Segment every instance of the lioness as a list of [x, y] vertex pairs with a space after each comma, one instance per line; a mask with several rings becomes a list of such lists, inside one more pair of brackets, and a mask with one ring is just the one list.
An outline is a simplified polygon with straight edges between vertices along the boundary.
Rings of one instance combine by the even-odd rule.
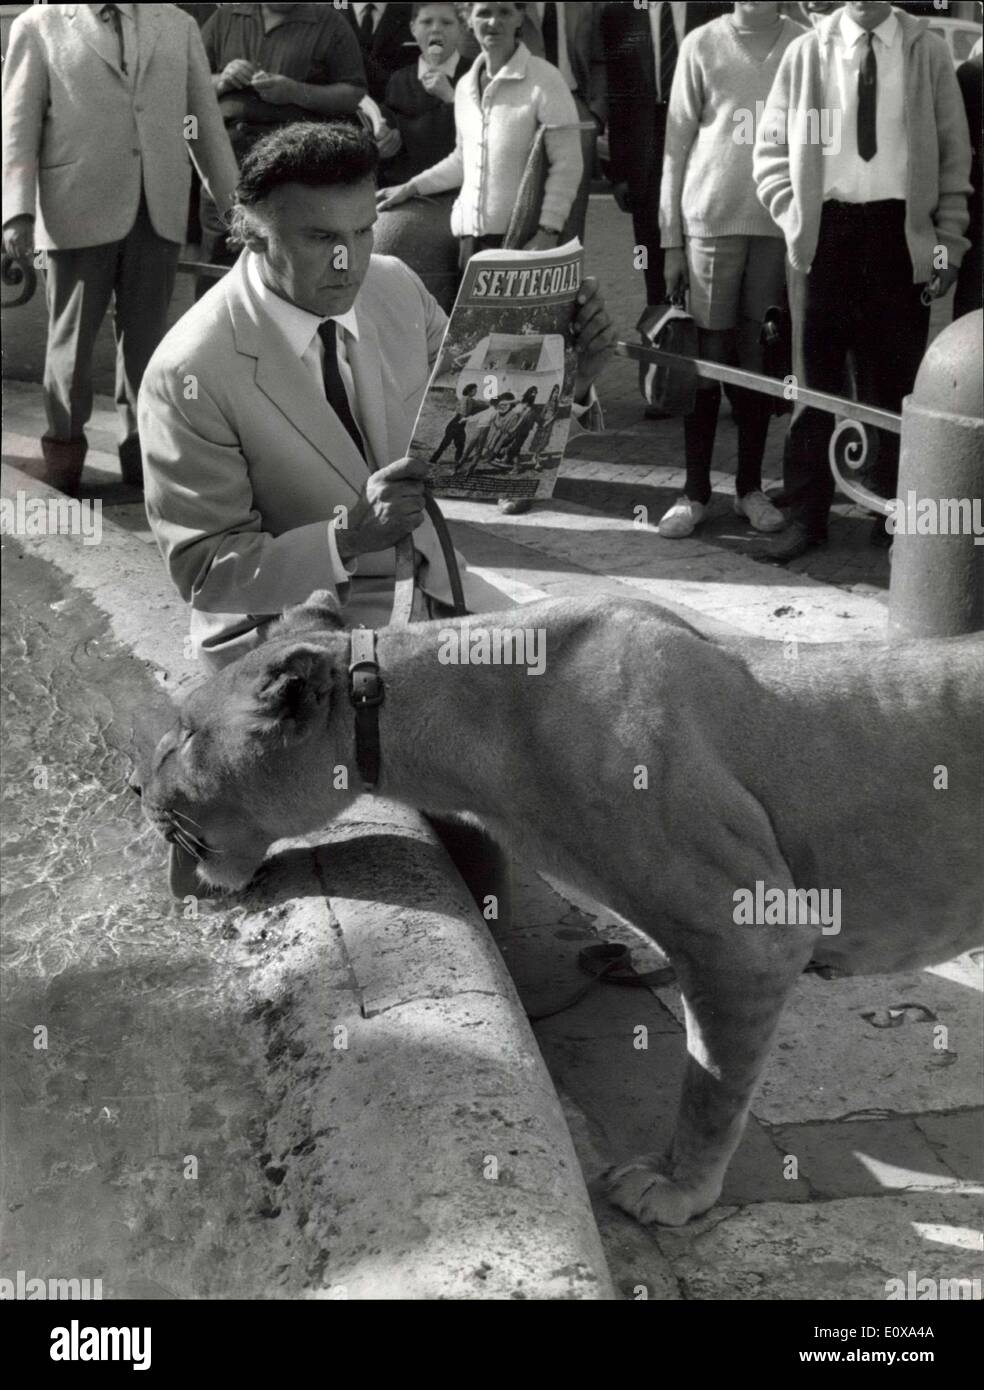
[[[905, 970], [949, 959], [981, 938], [984, 637], [879, 645], [800, 646], [794, 660], [776, 644], [752, 640], [715, 644], [647, 603], [560, 601], [534, 603], [498, 617], [467, 620], [472, 652], [479, 629], [544, 632], [539, 675], [523, 664], [446, 664], [460, 620], [381, 630], [376, 648], [386, 696], [379, 710], [381, 794], [436, 813], [473, 812], [500, 843], [615, 909], [656, 940], [676, 969], [684, 998], [689, 1058], [675, 1133], [664, 1157], [644, 1157], [610, 1175], [611, 1199], [641, 1221], [680, 1225], [716, 1201], [786, 998], [810, 958], [850, 974]], [[147, 815], [165, 836], [194, 848], [203, 881], [234, 890], [248, 884], [274, 840], [319, 830], [359, 792], [348, 672], [351, 642], [330, 595], [320, 593], [285, 615], [266, 643], [191, 693], [158, 748], [143, 793]], [[839, 914], [791, 911], [762, 904], [796, 904], [795, 889], [840, 892]], [[350, 792], [334, 790], [338, 765], [347, 766]]]

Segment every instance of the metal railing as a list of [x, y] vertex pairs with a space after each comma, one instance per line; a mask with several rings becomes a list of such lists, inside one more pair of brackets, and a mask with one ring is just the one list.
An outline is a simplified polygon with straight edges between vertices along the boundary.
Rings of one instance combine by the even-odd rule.
[[[615, 345], [615, 355], [649, 364], [663, 365], [706, 379], [805, 405], [840, 417], [829, 443], [828, 460], [837, 485], [843, 493], [861, 506], [882, 515], [890, 515], [891, 505], [842, 471], [842, 465], [856, 474], [864, 465], [870, 452], [866, 426], [897, 435], [901, 434], [902, 421], [899, 414], [739, 368], [667, 352], [650, 346], [619, 341]], [[37, 271], [32, 261], [18, 260], [3, 253], [0, 268], [0, 281], [19, 290], [14, 297], [4, 302], [3, 308], [17, 307], [29, 301], [37, 288]], [[219, 280], [229, 268], [183, 258], [178, 263], [178, 272], [206, 279]]]
[[866, 426], [897, 435], [902, 433], [902, 418], [899, 414], [828, 393], [811, 390], [794, 381], [785, 381], [736, 367], [668, 352], [650, 346], [619, 341], [615, 345], [616, 355], [652, 365], [662, 365], [705, 379], [762, 393], [777, 399], [809, 406], [840, 418], [829, 441], [828, 461], [836, 482], [843, 493], [861, 506], [886, 517], [892, 513], [891, 502], [872, 492], [855, 479], [845, 476], [841, 464], [856, 472], [863, 467], [868, 458], [869, 442]]

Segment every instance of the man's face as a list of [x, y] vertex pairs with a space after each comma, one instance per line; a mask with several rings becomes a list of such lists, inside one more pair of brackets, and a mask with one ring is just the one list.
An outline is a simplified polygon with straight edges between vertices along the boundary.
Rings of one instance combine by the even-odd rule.
[[426, 4], [411, 24], [411, 30], [424, 58], [435, 67], [447, 61], [459, 47], [462, 34], [462, 30], [455, 7], [449, 3]]
[[850, 0], [846, 7], [858, 26], [866, 30], [872, 30], [884, 21], [890, 13], [892, 7], [890, 3], [877, 3], [872, 0]]
[[323, 318], [346, 313], [353, 305], [369, 266], [373, 245], [373, 227], [376, 220], [375, 183], [369, 178], [357, 184], [323, 187], [289, 184], [277, 188], [263, 207], [257, 210], [257, 236], [248, 240], [249, 248], [260, 255], [263, 281], [278, 294], [298, 306]]

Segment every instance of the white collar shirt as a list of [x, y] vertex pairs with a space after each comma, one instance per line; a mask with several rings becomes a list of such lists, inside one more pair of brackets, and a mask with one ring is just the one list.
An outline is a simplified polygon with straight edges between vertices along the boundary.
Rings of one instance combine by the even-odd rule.
[[122, 18], [123, 54], [127, 71], [123, 72], [120, 66], [120, 48], [115, 28], [108, 18], [104, 20], [101, 14], [105, 4], [86, 4], [83, 8], [90, 16], [90, 35], [102, 55], [115, 67], [119, 69], [123, 80], [130, 89], [134, 88], [139, 55], [137, 5], [132, 3], [121, 3], [116, 6]]
[[894, 9], [872, 32], [877, 69], [876, 126], [876, 154], [869, 161], [861, 160], [857, 146], [858, 79], [868, 48], [867, 34], [843, 9], [832, 29], [830, 46], [820, 45], [826, 57], [823, 75], [824, 104], [827, 110], [839, 113], [840, 126], [831, 145], [823, 150], [824, 199], [858, 203], [907, 198], [908, 142], [905, 119], [903, 40], [902, 29]]
[[[323, 319], [282, 298], [267, 286], [260, 273], [259, 258], [253, 253], [247, 252], [247, 275], [251, 291], [262, 309], [286, 341], [289, 350], [316, 383], [319, 392], [324, 399], [324, 348], [318, 331]], [[347, 335], [358, 341], [359, 329], [354, 307], [342, 315], [330, 316], [342, 331], [336, 335], [338, 365], [354, 420], [364, 434], [347, 347]], [[339, 558], [334, 532], [339, 520], [328, 527], [328, 542], [336, 584], [347, 583], [357, 568], [354, 563], [346, 567]], [[326, 416], [331, 409], [325, 397]]]
[[[372, 19], [373, 33], [377, 29], [383, 14], [386, 8], [386, 3], [375, 3]], [[360, 3], [353, 0], [353, 6], [358, 24], [361, 26], [363, 15], [370, 0], [364, 0]]]
[[452, 80], [461, 62], [461, 54], [456, 50], [450, 57], [436, 67], [427, 62], [423, 55], [418, 59], [417, 70], [418, 79], [420, 79], [428, 72], [434, 71], [442, 73]]
[[676, 0], [657, 0], [657, 3], [650, 3], [647, 8], [652, 35], [657, 93], [657, 99], [662, 102], [669, 102], [670, 92], [660, 92], [660, 78], [662, 49], [661, 40], [661, 12], [667, 4], [672, 14], [678, 47], [682, 42], [686, 32], [687, 3], [676, 3]]

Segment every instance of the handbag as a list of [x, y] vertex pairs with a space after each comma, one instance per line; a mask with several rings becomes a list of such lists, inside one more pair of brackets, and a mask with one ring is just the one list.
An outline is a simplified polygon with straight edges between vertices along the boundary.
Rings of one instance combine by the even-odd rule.
[[[680, 416], [690, 414], [695, 406], [698, 379], [696, 371], [688, 366], [641, 362], [639, 374], [640, 390], [647, 403], [667, 415]], [[692, 359], [698, 357], [698, 331], [695, 321], [680, 303], [672, 301], [646, 308], [637, 325], [644, 345]]]
[[521, 249], [531, 240], [540, 226], [543, 199], [549, 170], [545, 136], [548, 130], [576, 130], [595, 129], [594, 123], [586, 121], [562, 125], [539, 125], [524, 170], [517, 193], [514, 207], [502, 246], [507, 249]]

